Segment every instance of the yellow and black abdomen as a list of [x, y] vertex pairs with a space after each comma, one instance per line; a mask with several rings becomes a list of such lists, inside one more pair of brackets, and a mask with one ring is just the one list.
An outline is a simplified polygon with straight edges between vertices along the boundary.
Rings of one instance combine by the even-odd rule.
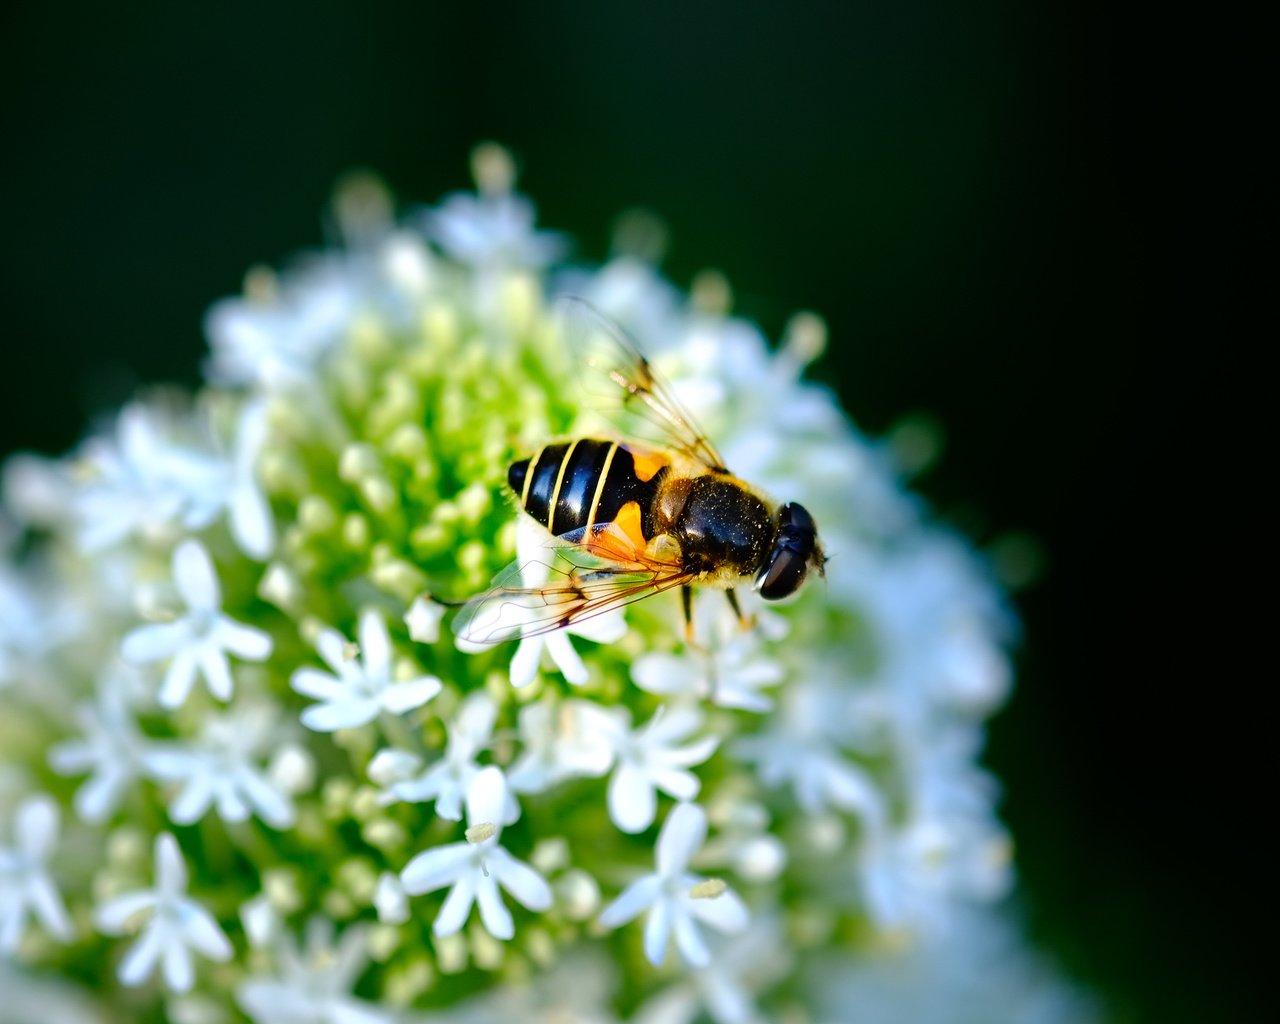
[[616, 442], [597, 439], [580, 439], [547, 445], [530, 458], [513, 463], [508, 470], [508, 484], [519, 499], [522, 508], [557, 537], [585, 527], [611, 523], [628, 502], [638, 503], [645, 536], [651, 537], [651, 508], [665, 465], [643, 454], [639, 459], [633, 450]]

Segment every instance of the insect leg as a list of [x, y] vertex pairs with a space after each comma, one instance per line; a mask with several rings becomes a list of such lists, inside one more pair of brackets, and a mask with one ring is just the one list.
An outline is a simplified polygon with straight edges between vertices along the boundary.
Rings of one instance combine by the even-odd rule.
[[693, 589], [687, 584], [681, 587], [681, 595], [685, 637], [686, 645], [694, 647], [694, 626], [692, 609]]
[[755, 623], [754, 616], [748, 616], [743, 613], [738, 601], [734, 590], [730, 589], [725, 591], [730, 606], [737, 619], [740, 626], [744, 631], [753, 628]]

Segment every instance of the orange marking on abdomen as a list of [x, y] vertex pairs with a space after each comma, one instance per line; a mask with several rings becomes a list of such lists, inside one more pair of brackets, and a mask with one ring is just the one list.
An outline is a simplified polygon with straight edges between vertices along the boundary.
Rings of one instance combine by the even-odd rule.
[[636, 501], [630, 501], [622, 506], [614, 520], [609, 524], [603, 524], [593, 529], [588, 549], [593, 555], [618, 562], [639, 562], [647, 543], [643, 533], [640, 506]]
[[643, 449], [632, 448], [627, 446], [633, 457], [636, 477], [640, 482], [647, 482], [653, 478], [656, 473], [671, 463], [670, 458], [662, 453]]

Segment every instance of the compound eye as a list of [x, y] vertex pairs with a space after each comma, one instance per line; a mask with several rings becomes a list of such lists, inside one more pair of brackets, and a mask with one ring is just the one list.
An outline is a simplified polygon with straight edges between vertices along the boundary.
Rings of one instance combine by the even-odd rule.
[[804, 580], [807, 569], [807, 555], [801, 552], [786, 548], [776, 550], [774, 557], [766, 568], [757, 578], [757, 589], [763, 598], [770, 601], [782, 599], [793, 594]]
[[779, 509], [779, 528], [783, 531], [792, 531], [798, 533], [816, 533], [816, 525], [811, 515], [803, 506], [793, 502], [788, 502]]

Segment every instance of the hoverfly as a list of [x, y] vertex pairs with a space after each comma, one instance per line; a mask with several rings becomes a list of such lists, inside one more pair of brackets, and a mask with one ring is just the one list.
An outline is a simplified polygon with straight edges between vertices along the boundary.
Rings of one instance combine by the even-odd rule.
[[777, 506], [726, 468], [722, 458], [647, 359], [619, 327], [581, 299], [564, 298], [559, 303], [574, 354], [609, 392], [616, 422], [659, 429], [659, 444], [591, 436], [551, 443], [510, 465], [506, 479], [522, 511], [546, 529], [549, 553], [546, 561], [518, 559], [494, 579], [490, 589], [466, 602], [453, 627], [463, 640], [482, 646], [549, 632], [666, 591], [681, 588], [686, 640], [693, 641], [692, 596], [695, 586], [723, 588], [737, 617], [746, 623], [733, 589], [749, 583], [766, 601], [780, 600], [796, 592], [812, 569], [822, 574], [825, 560], [811, 514], [797, 502]]

